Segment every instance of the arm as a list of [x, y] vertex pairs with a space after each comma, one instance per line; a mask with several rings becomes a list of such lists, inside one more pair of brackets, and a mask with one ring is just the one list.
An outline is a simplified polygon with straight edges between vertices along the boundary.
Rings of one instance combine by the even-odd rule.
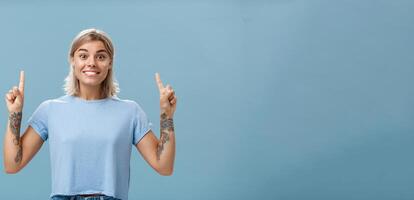
[[174, 131], [161, 131], [160, 136], [161, 140], [158, 140], [154, 133], [150, 131], [142, 138], [140, 142], [136, 144], [136, 147], [140, 153], [150, 166], [161, 175], [167, 176], [172, 175], [173, 171], [175, 154], [175, 136]]
[[[27, 165], [27, 164], [34, 156], [39, 150], [44, 142], [43, 140], [35, 131], [31, 126], [28, 127], [22, 137], [20, 137], [20, 133], [16, 134], [13, 129], [9, 126], [11, 118], [8, 123], [8, 127], [4, 139], [3, 151], [4, 153], [4, 168], [6, 173], [13, 174], [18, 172]], [[20, 130], [20, 123], [19, 128]]]
[[20, 74], [20, 79], [19, 88], [15, 87], [6, 94], [5, 99], [9, 113], [9, 118], [4, 139], [3, 151], [4, 155], [4, 166], [6, 173], [16, 173], [22, 169], [32, 158], [38, 151], [42, 145], [43, 141], [39, 135], [30, 127], [27, 128], [24, 135], [20, 138], [20, 131], [22, 115], [23, 104], [24, 94], [24, 74], [22, 71]]
[[150, 166], [160, 174], [167, 176], [171, 175], [173, 171], [175, 156], [175, 135], [173, 121], [173, 115], [175, 111], [176, 107], [177, 99], [174, 90], [168, 85], [164, 88], [158, 74], [156, 74], [156, 78], [160, 92], [160, 106], [161, 110], [160, 121], [160, 137], [159, 141], [151, 130], [136, 145], [136, 147], [140, 153]]

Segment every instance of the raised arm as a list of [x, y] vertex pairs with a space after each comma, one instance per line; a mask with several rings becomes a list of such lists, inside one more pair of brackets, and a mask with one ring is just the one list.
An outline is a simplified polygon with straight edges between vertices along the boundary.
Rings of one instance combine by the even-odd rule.
[[175, 135], [173, 121], [173, 116], [176, 109], [177, 98], [174, 91], [170, 85], [164, 87], [158, 73], [156, 75], [156, 80], [160, 94], [160, 139], [158, 140], [152, 131], [146, 134], [136, 146], [138, 150], [146, 161], [149, 163], [152, 168], [156, 170], [159, 174], [167, 176], [172, 174], [174, 165], [175, 155]]
[[33, 128], [28, 127], [22, 137], [20, 137], [20, 131], [24, 98], [24, 73], [22, 70], [20, 73], [20, 78], [19, 87], [14, 87], [5, 95], [5, 99], [9, 114], [6, 131], [4, 139], [3, 151], [4, 155], [4, 168], [6, 173], [16, 173], [22, 169], [33, 157], [38, 151], [42, 147], [43, 141], [39, 135], [35, 132]]

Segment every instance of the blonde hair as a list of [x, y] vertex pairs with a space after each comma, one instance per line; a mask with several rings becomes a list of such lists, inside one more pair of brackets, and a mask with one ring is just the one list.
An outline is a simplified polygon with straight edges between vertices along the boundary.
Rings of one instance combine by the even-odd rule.
[[101, 41], [104, 45], [108, 53], [111, 60], [111, 66], [104, 81], [101, 84], [101, 95], [105, 98], [109, 97], [114, 96], [119, 92], [119, 88], [118, 84], [116, 80], [113, 76], [113, 68], [114, 48], [111, 40], [109, 36], [103, 31], [92, 28], [93, 29], [87, 29], [82, 31], [73, 39], [69, 53], [68, 58], [70, 69], [68, 76], [65, 78], [65, 82], [64, 89], [67, 95], [73, 95], [78, 96], [80, 91], [79, 82], [75, 75], [74, 71], [74, 67], [71, 61], [73, 58], [76, 50], [82, 45], [88, 42], [95, 41]]

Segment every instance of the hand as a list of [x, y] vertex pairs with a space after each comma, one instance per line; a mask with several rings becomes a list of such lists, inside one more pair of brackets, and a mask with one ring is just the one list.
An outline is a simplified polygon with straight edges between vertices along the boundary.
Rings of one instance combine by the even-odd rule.
[[18, 87], [14, 86], [7, 94], [6, 92], [5, 99], [6, 103], [9, 113], [20, 112], [23, 110], [24, 94], [24, 71], [21, 71], [20, 74], [20, 80], [19, 85]]
[[155, 77], [157, 83], [160, 94], [160, 107], [161, 113], [165, 113], [167, 116], [167, 118], [173, 118], [174, 113], [176, 109], [177, 98], [175, 95], [175, 93], [171, 86], [167, 84], [166, 87], [164, 87], [162, 82], [158, 73], [157, 74], [156, 72]]

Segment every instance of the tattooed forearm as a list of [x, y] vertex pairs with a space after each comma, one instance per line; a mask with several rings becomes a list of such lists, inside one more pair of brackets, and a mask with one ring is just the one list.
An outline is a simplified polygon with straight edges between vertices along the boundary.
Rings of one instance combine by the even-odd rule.
[[171, 118], [172, 119], [168, 119], [166, 114], [164, 112], [161, 116], [161, 130], [165, 130], [170, 131], [170, 130], [174, 131], [173, 119]]
[[9, 118], [10, 124], [9, 123], [10, 129], [14, 137], [13, 139], [13, 143], [18, 146], [18, 150], [17, 154], [15, 158], [15, 162], [17, 163], [21, 161], [22, 157], [22, 147], [20, 141], [20, 131], [22, 115], [22, 112], [14, 112], [10, 114]]
[[15, 158], [15, 162], [18, 163], [22, 160], [22, 147], [20, 144], [18, 147], [18, 151], [16, 157]]
[[22, 112], [14, 112], [9, 115], [10, 124], [10, 128], [12, 132], [15, 137], [16, 138], [20, 138], [20, 129], [22, 116]]
[[161, 134], [160, 137], [160, 141], [158, 145], [157, 152], [157, 159], [160, 160], [160, 158], [161, 154], [164, 149], [164, 144], [169, 141], [169, 133], [170, 131], [174, 131], [173, 119], [168, 119], [166, 114], [164, 113], [161, 114], [160, 129]]
[[169, 142], [169, 138], [168, 133], [167, 131], [161, 131], [161, 133], [160, 142], [158, 143], [157, 154], [157, 159], [160, 160], [160, 158], [161, 154], [164, 149], [164, 145], [168, 140]]

